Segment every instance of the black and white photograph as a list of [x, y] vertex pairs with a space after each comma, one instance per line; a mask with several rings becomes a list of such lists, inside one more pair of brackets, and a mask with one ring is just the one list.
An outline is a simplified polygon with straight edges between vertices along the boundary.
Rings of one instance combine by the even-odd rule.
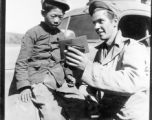
[[[151, 0], [5, 0], [5, 10], [3, 9], [5, 20], [5, 25], [1, 22], [0, 30], [5, 32], [5, 46], [4, 79], [1, 79], [0, 86], [4, 83], [4, 91], [3, 95], [4, 99], [0, 98], [1, 102], [4, 101], [4, 111], [0, 113], [4, 113], [2, 120], [151, 120], [152, 114], [150, 114], [150, 104], [152, 100], [150, 98], [150, 85], [152, 81], [151, 74], [151, 25]], [[5, 31], [3, 31], [1, 26], [5, 26]], [[3, 94], [1, 90], [0, 95]]]

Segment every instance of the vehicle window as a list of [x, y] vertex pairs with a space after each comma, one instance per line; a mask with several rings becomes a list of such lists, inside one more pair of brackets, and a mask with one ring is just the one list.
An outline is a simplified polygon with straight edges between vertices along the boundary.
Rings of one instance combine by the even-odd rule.
[[98, 35], [97, 34], [94, 29], [94, 26], [92, 22], [91, 16], [89, 14], [85, 14], [85, 15], [72, 16], [69, 24], [68, 29], [74, 31], [76, 36], [76, 37], [84, 35], [87, 35], [87, 39], [90, 40], [99, 39]]
[[68, 16], [67, 18], [63, 19], [60, 25], [59, 26], [60, 29], [66, 29], [67, 24], [68, 20]]
[[[138, 40], [139, 40], [149, 35], [151, 30], [150, 29], [151, 24], [150, 22], [150, 18], [141, 16], [129, 15], [130, 16], [126, 16], [122, 18], [119, 24], [119, 28], [120, 28], [124, 37], [127, 37], [132, 38]], [[143, 41], [142, 41], [146, 46], [150, 46], [150, 38], [147, 39]]]

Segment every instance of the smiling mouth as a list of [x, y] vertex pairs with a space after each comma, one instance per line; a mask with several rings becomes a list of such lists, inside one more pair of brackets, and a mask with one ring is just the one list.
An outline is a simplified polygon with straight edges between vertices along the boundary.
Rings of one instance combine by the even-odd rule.
[[99, 36], [100, 35], [101, 35], [105, 32], [101, 31], [103, 32], [97, 32]]
[[99, 35], [105, 32], [103, 31], [105, 30], [98, 30], [100, 29], [96, 30], [97, 34], [99, 34]]

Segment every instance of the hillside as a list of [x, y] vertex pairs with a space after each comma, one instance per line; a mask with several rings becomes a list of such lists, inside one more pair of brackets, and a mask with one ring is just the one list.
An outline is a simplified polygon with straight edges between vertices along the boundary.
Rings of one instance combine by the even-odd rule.
[[5, 35], [5, 40], [6, 44], [20, 44], [21, 42], [22, 37], [23, 39], [24, 34], [14, 33], [6, 32]]

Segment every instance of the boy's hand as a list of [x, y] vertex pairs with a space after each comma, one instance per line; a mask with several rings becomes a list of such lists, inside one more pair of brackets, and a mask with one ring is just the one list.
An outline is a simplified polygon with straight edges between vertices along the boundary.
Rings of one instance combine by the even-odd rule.
[[79, 87], [79, 91], [86, 97], [90, 94], [87, 92], [87, 85], [80, 85]]
[[69, 87], [74, 87], [76, 82], [76, 80], [73, 76], [69, 75], [67, 75], [67, 82]]
[[31, 89], [29, 88], [22, 90], [19, 96], [19, 99], [23, 102], [29, 102], [32, 96]]

